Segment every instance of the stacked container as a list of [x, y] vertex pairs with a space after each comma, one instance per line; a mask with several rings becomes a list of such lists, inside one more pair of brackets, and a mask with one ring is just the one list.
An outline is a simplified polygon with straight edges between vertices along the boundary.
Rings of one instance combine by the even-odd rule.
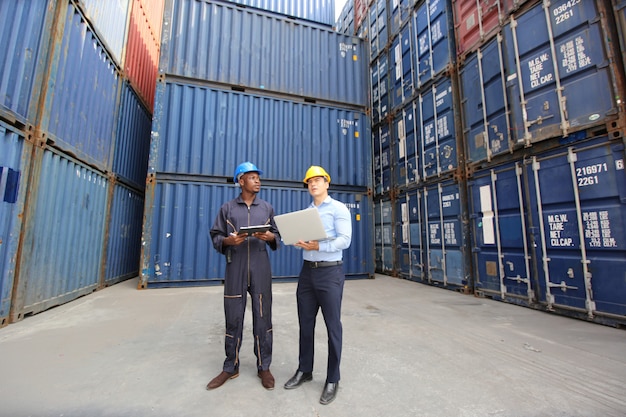
[[[311, 8], [315, 13], [284, 16], [283, 9], [244, 7], [234, 3], [209, 0], [174, 0], [166, 2], [153, 126], [143, 232], [142, 266], [140, 286], [148, 287], [221, 284], [225, 268], [223, 256], [212, 248], [209, 231], [221, 205], [237, 196], [241, 190], [233, 183], [233, 171], [239, 163], [250, 160], [263, 171], [261, 197], [272, 204], [277, 214], [303, 209], [310, 203], [310, 197], [301, 180], [309, 165], [322, 165], [332, 177], [330, 194], [347, 205], [353, 217], [353, 244], [344, 254], [346, 274], [351, 277], [370, 277], [374, 268], [371, 252], [373, 230], [371, 192], [370, 124], [366, 114], [367, 107], [366, 49], [363, 40], [331, 30], [332, 21], [318, 18], [334, 11], [334, 5]], [[284, 247], [270, 255], [274, 279], [293, 279], [298, 276], [302, 256], [292, 247]]]
[[[125, 65], [145, 66], [143, 62], [128, 54], [127, 37], [130, 13], [141, 2], [121, 1], [113, 2], [50, 0], [2, 2], [0, 16], [5, 29], [0, 36], [0, 49], [4, 55], [0, 69], [0, 164], [2, 171], [0, 186], [2, 218], [0, 256], [1, 319], [4, 324], [68, 301], [105, 286], [136, 275], [138, 271], [141, 214], [148, 152], [151, 110], [140, 97], [149, 93], [149, 85], [144, 92], [133, 89], [133, 81], [121, 75]], [[158, 4], [152, 4], [152, 11], [159, 11]]]

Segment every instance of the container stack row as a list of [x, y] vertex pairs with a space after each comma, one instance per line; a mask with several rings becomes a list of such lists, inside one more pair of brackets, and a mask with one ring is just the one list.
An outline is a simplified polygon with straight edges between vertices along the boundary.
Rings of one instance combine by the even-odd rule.
[[153, 94], [159, 45], [153, 41], [161, 20], [159, 2], [150, 1], [150, 16], [146, 16], [146, 0], [105, 2], [90, 0], [17, 0], [0, 3], [0, 126], [0, 324], [4, 325], [138, 274], [141, 237], [141, 221], [149, 145]]
[[612, 324], [626, 324], [626, 176], [624, 172], [624, 44], [624, 0], [556, 1], [463, 0], [379, 1], [369, 3], [367, 39], [370, 46], [371, 110], [374, 169], [374, 191], [376, 270], [421, 282], [490, 297], [507, 302]]
[[[209, 231], [221, 205], [237, 196], [241, 190], [233, 183], [233, 173], [239, 162], [250, 161], [263, 171], [260, 197], [271, 203], [277, 215], [306, 208], [311, 199], [301, 179], [309, 165], [321, 165], [331, 175], [330, 195], [348, 205], [352, 215], [354, 233], [351, 247], [344, 253], [345, 271], [349, 277], [371, 277], [374, 271], [372, 253], [372, 210], [370, 138], [370, 123], [367, 114], [367, 46], [362, 39], [333, 31], [334, 1], [306, 0], [285, 0], [256, 4], [210, 0], [167, 0], [165, 9], [148, 170], [142, 244], [140, 284], [141, 288], [222, 284], [225, 268], [225, 258], [213, 249]], [[299, 273], [301, 254], [292, 247], [282, 247], [270, 255], [273, 277], [277, 279], [295, 279]]]

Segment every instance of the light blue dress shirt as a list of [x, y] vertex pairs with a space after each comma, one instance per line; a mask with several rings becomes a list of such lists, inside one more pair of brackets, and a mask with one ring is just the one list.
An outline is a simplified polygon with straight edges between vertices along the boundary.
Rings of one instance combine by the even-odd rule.
[[319, 250], [309, 251], [303, 249], [303, 259], [309, 261], [338, 261], [342, 260], [343, 250], [350, 246], [352, 233], [352, 226], [350, 213], [345, 204], [328, 196], [319, 207], [311, 203], [310, 207], [315, 207], [318, 211], [328, 239], [319, 241]]

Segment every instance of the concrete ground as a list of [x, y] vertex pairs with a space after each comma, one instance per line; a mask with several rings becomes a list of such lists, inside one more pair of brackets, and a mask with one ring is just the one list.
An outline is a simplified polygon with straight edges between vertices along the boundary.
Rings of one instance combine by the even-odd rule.
[[0, 329], [0, 417], [38, 416], [92, 417], [281, 416], [426, 416], [430, 417], [511, 416], [626, 416], [626, 331], [384, 276], [378, 274], [374, 280], [346, 281], [343, 308], [344, 342], [341, 385], [337, 399], [326, 407], [318, 403], [325, 377], [326, 336], [321, 313], [318, 318], [314, 380], [290, 392], [281, 387], [296, 370], [298, 352], [295, 283], [274, 283], [274, 355], [271, 369], [276, 378], [276, 390], [264, 390], [256, 373], [251, 334], [251, 314], [247, 313], [239, 377], [212, 391], [205, 390], [206, 383], [220, 371], [223, 359], [223, 332], [222, 287], [136, 290], [137, 280], [127, 281]]

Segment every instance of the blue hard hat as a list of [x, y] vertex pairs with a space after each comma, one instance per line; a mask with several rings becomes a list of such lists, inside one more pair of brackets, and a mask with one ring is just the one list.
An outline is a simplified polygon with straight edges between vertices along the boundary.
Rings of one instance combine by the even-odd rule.
[[260, 176], [264, 173], [256, 167], [257, 166], [250, 162], [243, 162], [236, 167], [234, 174], [233, 180], [235, 184], [237, 184], [240, 177], [242, 175], [249, 172], [257, 172]]

